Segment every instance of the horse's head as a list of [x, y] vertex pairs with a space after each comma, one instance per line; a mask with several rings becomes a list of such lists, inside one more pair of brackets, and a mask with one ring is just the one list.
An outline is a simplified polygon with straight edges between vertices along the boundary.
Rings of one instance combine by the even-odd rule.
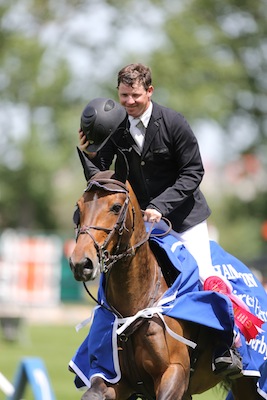
[[131, 256], [133, 252], [131, 240], [135, 224], [135, 209], [142, 221], [141, 211], [134, 194], [128, 183], [117, 179], [118, 177], [114, 171], [97, 171], [94, 166], [88, 173], [88, 163], [87, 161], [86, 172], [86, 177], [90, 179], [82, 197], [78, 201], [74, 216], [77, 232], [77, 240], [76, 245], [70, 259], [70, 266], [76, 280], [83, 281], [93, 280], [102, 272], [108, 271], [114, 263], [123, 258]]

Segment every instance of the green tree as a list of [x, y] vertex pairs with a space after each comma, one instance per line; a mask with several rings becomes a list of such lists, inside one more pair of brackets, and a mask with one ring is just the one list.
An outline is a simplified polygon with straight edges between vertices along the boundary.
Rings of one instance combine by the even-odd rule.
[[[84, 181], [75, 151], [75, 146], [78, 142], [77, 131], [79, 123], [79, 116], [86, 103], [92, 98], [101, 95], [103, 77], [107, 78], [107, 65], [113, 65], [119, 62], [118, 40], [121, 35], [121, 28], [126, 24], [126, 19], [121, 19], [122, 15], [130, 21], [129, 6], [133, 13], [141, 14], [142, 10], [136, 9], [135, 2], [73, 0], [56, 2], [34, 0], [30, 3], [26, 0], [3, 0], [0, 5], [0, 91], [1, 95], [0, 106], [0, 174], [1, 186], [0, 191], [1, 227], [21, 227], [35, 229], [62, 229], [71, 226], [71, 213], [74, 201], [81, 192]], [[135, 26], [142, 27], [142, 21]]]
[[14, 1], [0, 6], [1, 24], [0, 62], [1, 120], [0, 151], [1, 155], [0, 170], [1, 187], [0, 200], [1, 215], [0, 219], [1, 227], [19, 227], [35, 229], [55, 229], [59, 227], [59, 222], [55, 217], [54, 208], [57, 192], [61, 187], [60, 182], [56, 182], [57, 175], [63, 169], [69, 174], [70, 184], [73, 176], [72, 172], [75, 144], [77, 139], [73, 133], [78, 129], [70, 115], [75, 114], [77, 110], [73, 100], [65, 95], [66, 88], [69, 83], [71, 75], [70, 67], [64, 57], [58, 55], [50, 58], [49, 50], [41, 39], [43, 28], [57, 17], [49, 8], [49, 2], [43, 2], [35, 1], [31, 6], [31, 11], [27, 10], [27, 2]]
[[[0, 111], [0, 174], [1, 184], [0, 201], [1, 213], [0, 222], [3, 227], [8, 226], [54, 229], [70, 227], [72, 205], [84, 182], [75, 152], [77, 141], [76, 133], [82, 108], [91, 98], [104, 95], [116, 98], [116, 73], [118, 68], [129, 62], [141, 61], [151, 65], [156, 88], [155, 99], [182, 112], [187, 118], [197, 134], [199, 123], [206, 121], [218, 126], [225, 135], [224, 162], [240, 152], [254, 152], [266, 163], [266, 63], [266, 0], [250, 1], [227, 0], [223, 2], [217, 0], [165, 1], [74, 0], [55, 2], [35, 0], [29, 3], [25, 0], [3, 0], [0, 5]], [[258, 219], [266, 219], [266, 209], [263, 209]], [[262, 185], [261, 192], [265, 194], [266, 188]]]
[[257, 137], [254, 143], [266, 143], [267, 79], [267, 53], [266, 49], [267, 33], [266, 18], [267, 14], [266, 1], [261, 0], [256, 3], [252, 1], [227, 0], [223, 2], [210, 0], [193, 0], [184, 4], [184, 8], [176, 13], [170, 13], [166, 18], [164, 31], [166, 35], [166, 43], [164, 47], [153, 53], [150, 62], [154, 71], [154, 76], [163, 93], [167, 90], [166, 101], [182, 111], [194, 119], [204, 118], [215, 119], [224, 128], [229, 136], [233, 131], [232, 127], [237, 125], [236, 118], [241, 118], [241, 123], [246, 122], [252, 127], [254, 122], [258, 126]]
[[[267, 202], [261, 200], [266, 199], [267, 183], [266, 161], [267, 139], [267, 30], [266, 19], [267, 13], [266, 0], [261, 0], [256, 3], [250, 0], [243, 1], [237, 0], [193, 0], [185, 3], [175, 12], [175, 8], [167, 15], [164, 27], [166, 37], [165, 46], [152, 54], [149, 62], [152, 68], [156, 87], [156, 95], [168, 105], [182, 112], [190, 122], [197, 134], [198, 128], [203, 121], [212, 123], [211, 127], [218, 126], [224, 135], [223, 158], [220, 162], [221, 173], [217, 175], [218, 179], [214, 184], [221, 196], [221, 200], [211, 198], [213, 212], [211, 220], [215, 222], [220, 231], [221, 243], [236, 254], [245, 257], [256, 255], [266, 248], [260, 234], [260, 227], [263, 221], [267, 219]], [[227, 164], [242, 154], [255, 154], [264, 169], [264, 175], [260, 185], [256, 186], [254, 197], [247, 200], [239, 198], [233, 189], [231, 196], [231, 201], [224, 197], [222, 188], [231, 193], [231, 184], [225, 187], [222, 165]], [[172, 2], [168, 2], [168, 9], [171, 9]]]

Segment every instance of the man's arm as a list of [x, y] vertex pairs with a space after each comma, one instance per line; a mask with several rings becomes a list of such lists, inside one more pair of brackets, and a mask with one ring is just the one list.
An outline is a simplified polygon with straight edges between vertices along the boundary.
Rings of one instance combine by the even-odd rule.
[[177, 118], [174, 119], [172, 124], [167, 128], [170, 130], [169, 134], [172, 138], [173, 146], [173, 152], [177, 171], [177, 177], [173, 185], [169, 186], [160, 194], [151, 201], [147, 208], [154, 208], [164, 216], [165, 216], [182, 205], [195, 191], [199, 186], [202, 180], [204, 173], [204, 169], [201, 157], [197, 140], [187, 121], [182, 116], [177, 114]]
[[79, 147], [90, 160], [93, 164], [101, 170], [108, 170], [112, 163], [115, 153], [114, 145], [113, 144], [111, 140], [108, 140], [108, 141], [99, 152], [88, 152], [87, 149], [88, 145], [89, 147], [89, 142], [86, 138], [86, 137], [82, 131], [79, 131], [79, 137], [80, 143]]

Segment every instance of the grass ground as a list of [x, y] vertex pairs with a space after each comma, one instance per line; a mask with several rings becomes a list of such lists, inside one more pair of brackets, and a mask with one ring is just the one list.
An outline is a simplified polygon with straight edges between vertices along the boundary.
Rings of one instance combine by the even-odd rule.
[[[15, 342], [7, 342], [0, 336], [0, 370], [12, 383], [14, 380], [14, 376], [21, 359], [25, 357], [37, 357], [42, 359], [45, 365], [57, 400], [81, 400], [81, 393], [75, 389], [73, 382], [73, 376], [67, 369], [68, 363], [77, 348], [83, 340], [85, 335], [85, 330], [76, 333], [74, 326], [67, 325], [62, 326], [52, 325], [34, 325], [32, 326], [25, 326], [22, 330], [21, 335], [19, 340]], [[225, 400], [220, 389], [216, 388], [201, 395], [197, 395], [192, 398], [195, 400]], [[34, 400], [30, 387], [27, 386], [24, 397], [25, 400]], [[6, 397], [0, 390], [0, 400], [4, 400]]]

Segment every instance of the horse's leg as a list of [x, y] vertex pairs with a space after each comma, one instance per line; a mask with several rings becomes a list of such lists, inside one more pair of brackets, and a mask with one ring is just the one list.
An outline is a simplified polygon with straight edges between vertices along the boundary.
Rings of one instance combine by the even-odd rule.
[[[140, 328], [138, 334], [135, 339], [136, 357], [137, 365], [143, 365], [143, 368], [152, 379], [154, 383], [152, 390], [154, 390], [156, 395], [156, 400], [182, 400], [188, 389], [190, 373], [190, 359], [187, 346], [183, 343], [174, 338], [167, 333], [161, 320], [155, 316]], [[170, 317], [166, 317], [165, 320], [169, 328], [181, 336], [183, 336], [183, 329], [180, 323]], [[144, 375], [142, 379], [146, 379]]]
[[235, 400], [242, 400], [246, 399], [253, 400], [262, 400], [262, 397], [258, 394], [257, 389], [256, 381], [252, 378], [247, 377], [243, 377], [232, 381], [232, 392]]
[[92, 383], [91, 388], [86, 391], [82, 396], [81, 400], [127, 400], [132, 393], [129, 389], [127, 385], [122, 380], [118, 383], [114, 385], [108, 385], [103, 379], [99, 377], [92, 378]]
[[162, 376], [160, 382], [156, 391], [156, 400], [178, 400], [187, 399], [184, 397], [188, 387], [189, 378], [189, 374], [181, 364], [171, 364], [166, 370]]
[[83, 395], [81, 399], [82, 400], [115, 400], [116, 398], [116, 394], [114, 388], [110, 387], [108, 387], [103, 379], [99, 378], [95, 378], [92, 380], [92, 384], [91, 388], [86, 391]]

